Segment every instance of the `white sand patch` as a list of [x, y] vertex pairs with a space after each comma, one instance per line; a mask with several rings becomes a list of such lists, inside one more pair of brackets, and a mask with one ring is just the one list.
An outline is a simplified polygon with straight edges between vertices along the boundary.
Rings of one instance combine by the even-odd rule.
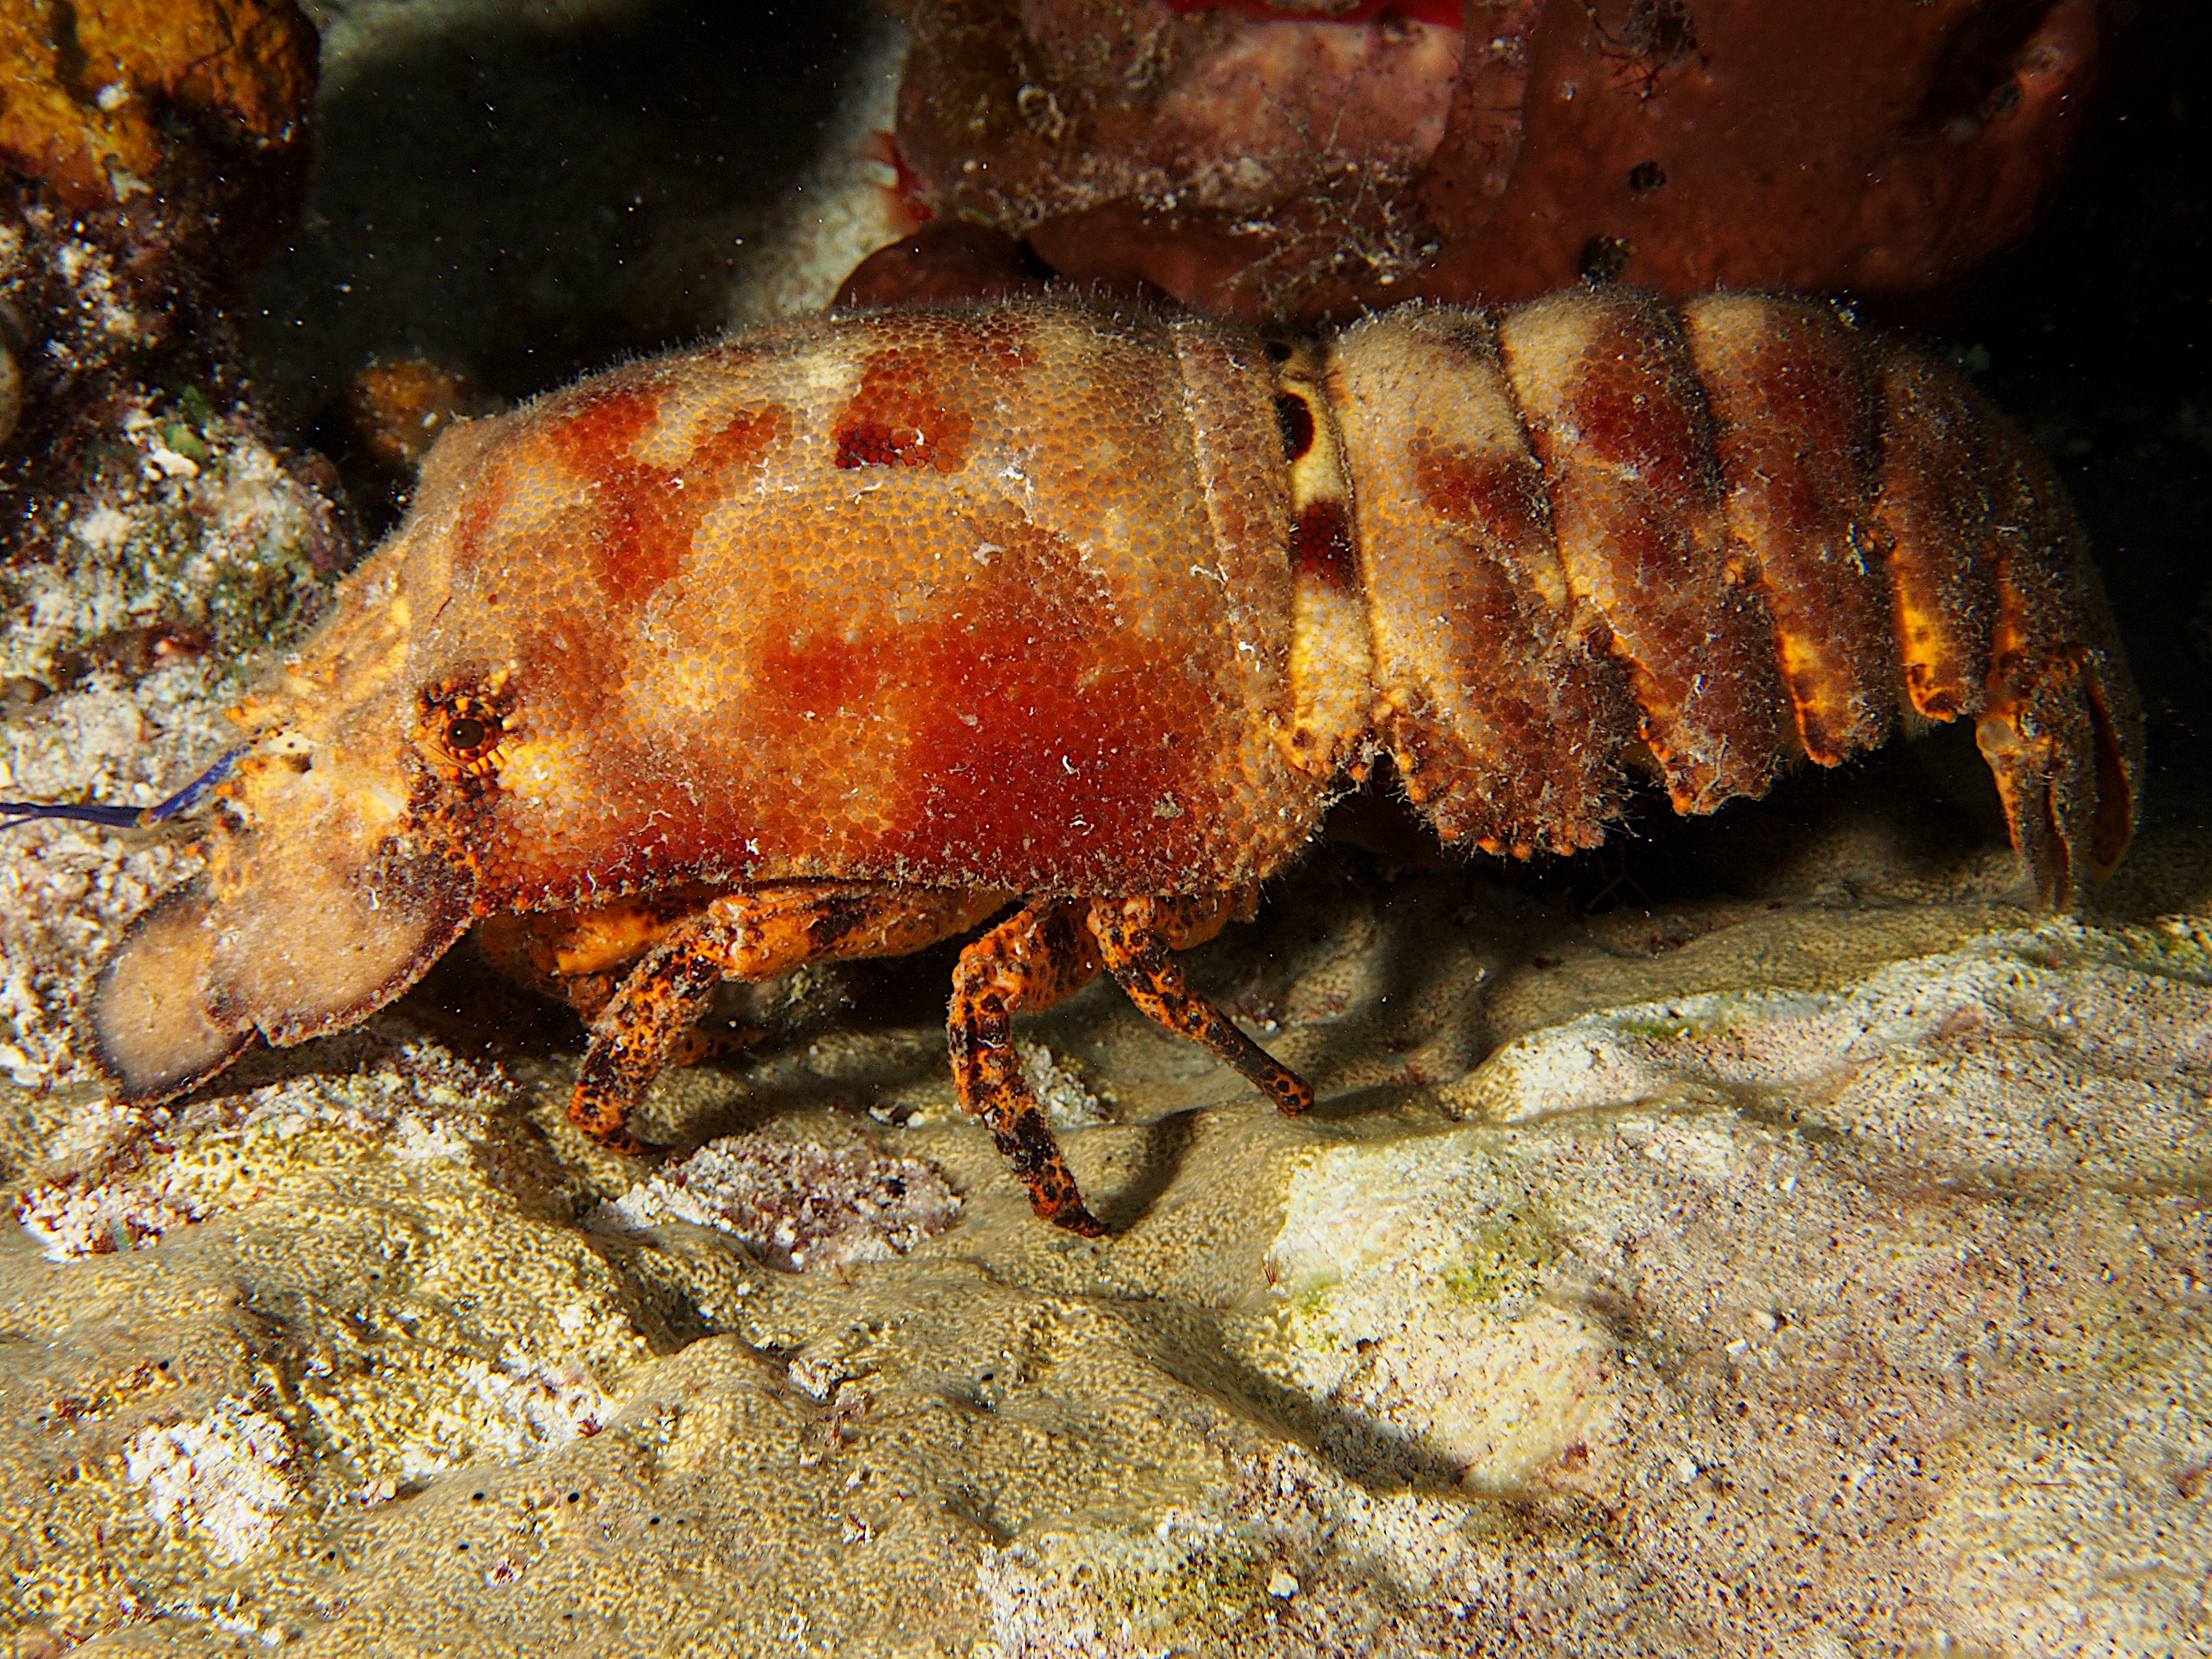
[[222, 1560], [234, 1565], [252, 1558], [265, 1546], [280, 1516], [294, 1502], [293, 1472], [297, 1453], [284, 1424], [234, 1397], [225, 1397], [216, 1413], [198, 1421], [140, 1430], [124, 1449], [128, 1482], [145, 1491], [147, 1512], [167, 1525], [202, 1534]]
[[606, 1231], [647, 1231], [664, 1221], [688, 1222], [732, 1235], [769, 1264], [793, 1273], [891, 1259], [951, 1224], [961, 1204], [937, 1170], [918, 1159], [887, 1158], [860, 1146], [832, 1149], [754, 1134], [714, 1140], [594, 1212], [590, 1225]]

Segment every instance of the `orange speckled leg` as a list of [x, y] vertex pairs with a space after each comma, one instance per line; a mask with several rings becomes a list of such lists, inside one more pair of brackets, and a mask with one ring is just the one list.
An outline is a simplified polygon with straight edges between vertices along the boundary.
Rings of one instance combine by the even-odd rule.
[[1097, 1237], [1105, 1229], [1088, 1211], [1042, 1111], [1021, 1073], [1010, 1024], [1015, 1012], [1040, 1012], [1088, 983], [1100, 971], [1099, 956], [1082, 923], [1081, 902], [1047, 901], [1030, 904], [966, 947], [956, 969], [948, 1018], [948, 1038], [960, 1105], [986, 1123], [1041, 1218], [1082, 1236]]
[[1313, 1104], [1313, 1089], [1305, 1080], [1267, 1054], [1207, 1001], [1190, 992], [1168, 951], [1206, 942], [1238, 908], [1241, 895], [1228, 894], [1173, 898], [1140, 897], [1093, 902], [1087, 922], [1106, 965], [1137, 1007], [1158, 1024], [1204, 1045], [1241, 1073], [1286, 1114], [1304, 1113]]
[[691, 924], [725, 890], [689, 884], [581, 908], [489, 916], [478, 924], [475, 935], [480, 951], [492, 965], [519, 984], [573, 1006], [588, 1022], [595, 1020], [629, 971], [653, 946], [678, 928]]
[[851, 883], [763, 888], [724, 895], [667, 933], [625, 979], [597, 1018], [569, 1108], [571, 1121], [610, 1150], [634, 1153], [658, 1150], [628, 1130], [625, 1118], [723, 979], [758, 980], [808, 962], [906, 954], [974, 925], [1005, 904], [1009, 896], [1001, 892]]

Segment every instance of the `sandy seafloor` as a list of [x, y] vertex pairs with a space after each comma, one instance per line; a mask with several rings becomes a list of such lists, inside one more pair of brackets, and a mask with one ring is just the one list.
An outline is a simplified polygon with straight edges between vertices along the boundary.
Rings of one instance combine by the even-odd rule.
[[[1652, 809], [1602, 855], [1534, 872], [1437, 860], [1391, 811], [1352, 810], [1249, 925], [1191, 956], [1193, 979], [1320, 1089], [1318, 1109], [1291, 1121], [1097, 985], [1027, 1029], [1076, 1171], [1115, 1236], [1083, 1242], [1038, 1225], [986, 1139], [954, 1111], [940, 1025], [949, 951], [781, 987], [763, 1044], [663, 1079], [641, 1127], [696, 1158], [659, 1171], [592, 1149], [562, 1118], [579, 1034], [456, 957], [357, 1033], [267, 1055], [163, 1112], [111, 1109], [75, 1054], [69, 1023], [104, 939], [189, 857], [170, 842], [40, 826], [0, 842], [0, 1165], [15, 1215], [0, 1237], [0, 1634], [27, 1654], [2159, 1654], [2212, 1651], [2212, 842], [2201, 751], [2212, 672], [2185, 643], [2203, 566], [2208, 428], [2191, 385], [2171, 264], [2203, 238], [2179, 167], [2137, 137], [2133, 175], [1945, 325], [2068, 471], [2106, 563], [2152, 714], [2154, 773], [2137, 851], [2075, 918], [2029, 909], [1971, 744], [1948, 732], [1687, 825]], [[367, 353], [420, 350], [517, 397], [592, 364], [821, 296], [874, 235], [869, 174], [844, 158], [886, 94], [896, 40], [859, 7], [752, 43], [662, 9], [412, 3], [325, 6], [325, 173], [299, 244], [264, 276], [250, 330], [269, 406], [301, 424]], [[13, 717], [2, 732], [10, 789], [156, 799], [219, 744], [213, 714], [253, 663], [225, 659], [87, 682]], [[211, 464], [200, 510], [251, 539], [249, 455]]]

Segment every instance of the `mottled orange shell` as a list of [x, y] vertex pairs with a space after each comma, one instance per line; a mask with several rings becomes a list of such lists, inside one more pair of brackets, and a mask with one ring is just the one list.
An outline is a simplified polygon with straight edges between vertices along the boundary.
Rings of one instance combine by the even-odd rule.
[[1825, 305], [1723, 294], [1669, 307], [1632, 293], [1579, 289], [1486, 319], [1454, 307], [1402, 308], [1354, 327], [1337, 346], [1332, 383], [1358, 486], [1363, 575], [1385, 710], [1377, 725], [1413, 795], [1446, 836], [1514, 853], [1591, 846], [1621, 810], [1622, 761], [1656, 761], [1677, 811], [1699, 813], [1765, 789], [1784, 768], [1807, 758], [1828, 766], [1887, 739], [1901, 714], [1939, 720], [1972, 716], [2031, 874], [2046, 902], [2064, 902], [2080, 878], [2108, 871], [2127, 844], [2142, 756], [2142, 717], [2108, 610], [2063, 493], [2033, 447], [1953, 378], [1919, 356], [1854, 331]]
[[592, 379], [506, 416], [459, 425], [432, 453], [407, 522], [342, 588], [333, 616], [244, 710], [255, 747], [226, 786], [204, 875], [138, 923], [105, 978], [94, 1016], [104, 1054], [127, 1095], [171, 1093], [217, 1068], [256, 1030], [285, 1042], [347, 1024], [399, 993], [476, 917], [588, 907], [629, 892], [827, 880], [1044, 896], [1221, 895], [1280, 870], [1312, 836], [1325, 806], [1384, 751], [1445, 838], [1517, 854], [1590, 846], [1619, 814], [1629, 776], [1654, 769], [1683, 812], [1763, 791], [1793, 761], [1832, 764], [1887, 737], [1899, 716], [1974, 717], [2022, 855], [2049, 898], [2119, 856], [2131, 821], [2142, 722], [2102, 599], [2062, 495], [2028, 444], [1939, 369], [1854, 331], [1824, 307], [1720, 295], [1673, 310], [1628, 292], [1577, 289], [1503, 314], [1404, 307], [1328, 341], [1281, 346], [1201, 321], [1051, 300], [807, 321]]
[[1032, 305], [974, 316], [923, 314], [810, 324], [608, 374], [466, 435], [467, 465], [441, 467], [383, 563], [410, 600], [435, 592], [439, 611], [416, 629], [404, 678], [416, 688], [494, 688], [508, 724], [468, 840], [480, 908], [538, 908], [690, 877], [726, 883], [823, 877], [1075, 891], [1228, 886], [1274, 869], [1310, 836], [1325, 792], [1290, 769], [1273, 731], [1291, 640], [1279, 454], [1258, 344], [1196, 324]]

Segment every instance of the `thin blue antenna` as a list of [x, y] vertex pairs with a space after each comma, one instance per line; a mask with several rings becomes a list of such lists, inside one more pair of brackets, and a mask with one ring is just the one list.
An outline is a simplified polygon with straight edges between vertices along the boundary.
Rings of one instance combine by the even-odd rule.
[[45, 820], [75, 821], [115, 828], [147, 828], [190, 811], [234, 771], [238, 761], [252, 745], [242, 744], [227, 752], [191, 783], [157, 805], [144, 809], [93, 804], [0, 803], [0, 824]]

